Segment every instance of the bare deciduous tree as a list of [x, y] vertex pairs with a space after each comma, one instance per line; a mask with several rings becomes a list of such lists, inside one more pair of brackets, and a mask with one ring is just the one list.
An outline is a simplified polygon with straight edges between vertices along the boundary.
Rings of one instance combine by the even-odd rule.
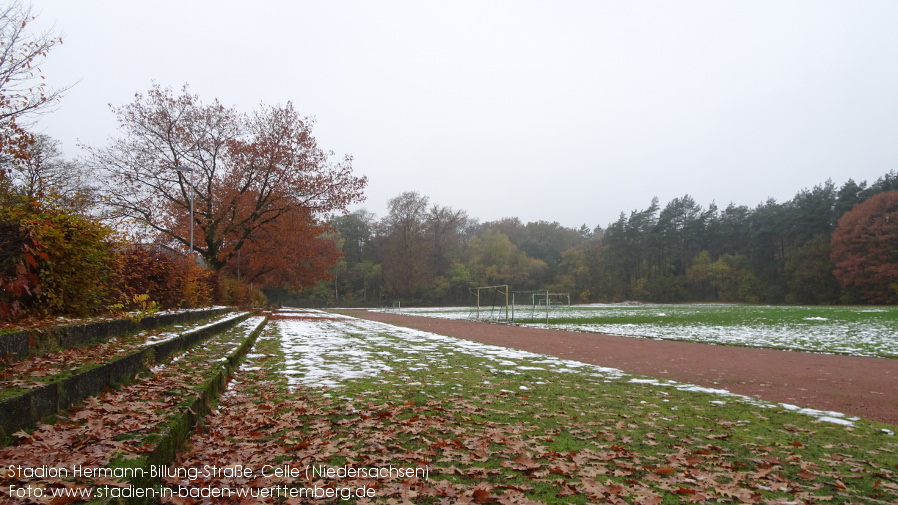
[[0, 6], [0, 169], [5, 170], [8, 166], [27, 158], [34, 139], [26, 130], [25, 118], [50, 110], [69, 88], [51, 89], [47, 85], [40, 70], [40, 63], [55, 46], [62, 43], [62, 39], [51, 30], [43, 33], [32, 33], [27, 26], [35, 19], [30, 6], [15, 0]]
[[102, 191], [112, 217], [121, 218], [149, 229], [161, 239], [187, 246], [191, 198], [195, 200], [193, 223], [196, 233], [194, 248], [212, 268], [219, 269], [228, 264], [250, 240], [257, 244], [269, 233], [289, 233], [278, 220], [303, 217], [313, 226], [329, 213], [342, 210], [349, 204], [362, 200], [367, 178], [353, 175], [350, 156], [335, 164], [328, 159], [334, 154], [321, 150], [312, 134], [313, 120], [299, 116], [291, 105], [263, 108], [251, 114], [244, 114], [215, 102], [204, 104], [184, 86], [181, 94], [175, 95], [171, 89], [156, 85], [145, 95], [137, 94], [133, 103], [114, 109], [123, 134], [104, 148], [88, 147], [90, 166], [104, 177]]

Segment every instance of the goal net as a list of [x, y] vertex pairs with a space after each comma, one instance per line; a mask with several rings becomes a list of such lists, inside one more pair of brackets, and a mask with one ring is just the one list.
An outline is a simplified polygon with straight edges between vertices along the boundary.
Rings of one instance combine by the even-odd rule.
[[400, 300], [393, 300], [390, 305], [383, 305], [381, 310], [384, 312], [397, 313], [401, 314], [402, 310], [402, 305]]
[[513, 322], [519, 319], [529, 319], [533, 320], [542, 319], [548, 322], [550, 314], [550, 309], [555, 307], [570, 306], [570, 293], [556, 293], [546, 290], [537, 290], [535, 291], [516, 291], [512, 293], [511, 312], [511, 321]]
[[495, 286], [486, 286], [471, 288], [471, 292], [474, 298], [474, 302], [469, 313], [469, 319], [481, 321], [486, 321], [507, 322], [509, 319], [509, 285], [497, 285]]
[[570, 306], [570, 293], [553, 293], [545, 291], [540, 295], [534, 295], [534, 305], [541, 306]]

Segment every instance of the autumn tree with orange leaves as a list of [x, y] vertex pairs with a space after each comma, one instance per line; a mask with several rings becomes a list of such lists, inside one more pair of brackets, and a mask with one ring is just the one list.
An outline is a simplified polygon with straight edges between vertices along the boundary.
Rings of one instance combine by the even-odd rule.
[[254, 285], [270, 287], [274, 286], [293, 289], [312, 285], [323, 278], [323, 273], [335, 265], [342, 255], [332, 235], [333, 231], [324, 224], [320, 224], [309, 217], [307, 209], [297, 208], [285, 214], [268, 226], [262, 228], [248, 239], [235, 259], [228, 264], [227, 269], [232, 275]]
[[883, 304], [891, 304], [898, 303], [898, 192], [891, 191], [877, 194], [857, 205], [840, 219], [831, 241], [832, 247], [831, 258], [835, 266], [834, 274], [844, 288], [853, 289], [866, 303]]
[[184, 86], [179, 94], [156, 85], [145, 94], [136, 94], [134, 102], [114, 109], [122, 134], [104, 148], [89, 148], [89, 164], [103, 176], [108, 217], [120, 219], [132, 230], [140, 230], [167, 246], [186, 250], [189, 246], [190, 199], [194, 198], [194, 250], [215, 270], [228, 269], [258, 285], [297, 288], [327, 277], [327, 270], [340, 256], [332, 241], [321, 238], [327, 231], [323, 218], [362, 200], [367, 178], [353, 175], [350, 155], [334, 163], [333, 153], [321, 150], [312, 134], [313, 119], [300, 116], [289, 102], [284, 106], [265, 106], [249, 115], [215, 102], [204, 104]]

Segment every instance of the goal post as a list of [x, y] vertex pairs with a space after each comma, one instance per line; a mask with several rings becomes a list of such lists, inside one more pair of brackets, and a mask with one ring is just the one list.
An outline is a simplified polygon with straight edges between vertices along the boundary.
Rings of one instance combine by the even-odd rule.
[[489, 305], [490, 309], [489, 319], [492, 319], [493, 314], [498, 308], [499, 314], [495, 315], [497, 321], [501, 313], [504, 309], [504, 320], [508, 322], [509, 316], [509, 285], [495, 285], [493, 286], [484, 286], [471, 288], [470, 292], [476, 296], [476, 306], [475, 319], [480, 321], [482, 313], [485, 313], [487, 305], [486, 295], [491, 293], [493, 296], [492, 301]]
[[539, 299], [538, 305], [559, 306], [570, 306], [570, 293], [554, 293], [546, 291], [542, 293], [543, 297]]
[[543, 289], [544, 290], [513, 291], [512, 296], [511, 310], [512, 312], [512, 322], [516, 321], [517, 311], [523, 313], [521, 316], [527, 319], [529, 311], [529, 319], [535, 319], [538, 317], [544, 317], [548, 325], [550, 314], [550, 308], [561, 306], [570, 306], [570, 293], [558, 293]]
[[548, 290], [522, 291], [511, 291], [509, 285], [491, 285], [470, 288], [470, 292], [475, 298], [474, 305], [470, 310], [468, 317], [475, 320], [490, 320], [514, 323], [517, 315], [516, 310], [528, 313], [530, 320], [544, 315], [548, 324], [550, 308], [566, 305], [570, 307], [570, 294], [552, 292]]

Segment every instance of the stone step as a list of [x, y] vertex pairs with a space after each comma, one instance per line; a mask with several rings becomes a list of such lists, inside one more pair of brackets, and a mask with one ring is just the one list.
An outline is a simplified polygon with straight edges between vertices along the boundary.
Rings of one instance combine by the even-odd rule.
[[[130, 384], [117, 391], [108, 391], [88, 399], [54, 424], [39, 426], [33, 433], [20, 437], [16, 444], [0, 449], [0, 459], [6, 466], [0, 474], [0, 496], [28, 486], [49, 494], [52, 488], [90, 489], [94, 492], [107, 486], [132, 486], [136, 489], [152, 489], [161, 481], [152, 471], [170, 464], [176, 452], [194, 431], [197, 424], [213, 407], [226, 386], [227, 379], [253, 345], [268, 318], [256, 315], [239, 323], [166, 362], [152, 367]], [[44, 478], [28, 477], [23, 471], [41, 467], [67, 470], [65, 475]], [[101, 498], [95, 495], [92, 503], [149, 503], [158, 501], [147, 497], [124, 500]], [[85, 474], [84, 469], [118, 472], [113, 476]], [[76, 476], [75, 468], [83, 469]]]
[[[40, 384], [28, 383], [24, 379], [28, 374], [29, 360], [13, 362], [2, 368], [5, 376], [13, 376], [15, 380], [0, 381], [0, 447], [9, 443], [13, 434], [19, 430], [35, 426], [41, 419], [61, 412], [90, 396], [97, 394], [107, 387], [115, 387], [129, 380], [148, 367], [158, 363], [249, 317], [250, 312], [225, 315], [206, 323], [199, 322], [177, 331], [153, 332], [124, 337], [119, 341], [109, 341], [77, 351], [68, 351], [74, 354], [73, 361], [65, 364], [46, 377], [41, 378]], [[100, 347], [104, 347], [104, 354], [99, 352]]]
[[25, 359], [29, 356], [59, 349], [69, 348], [102, 341], [115, 336], [167, 326], [198, 321], [230, 312], [232, 308], [218, 307], [156, 314], [140, 318], [135, 317], [48, 326], [42, 328], [0, 333], [0, 358], [9, 357], [16, 359]]

